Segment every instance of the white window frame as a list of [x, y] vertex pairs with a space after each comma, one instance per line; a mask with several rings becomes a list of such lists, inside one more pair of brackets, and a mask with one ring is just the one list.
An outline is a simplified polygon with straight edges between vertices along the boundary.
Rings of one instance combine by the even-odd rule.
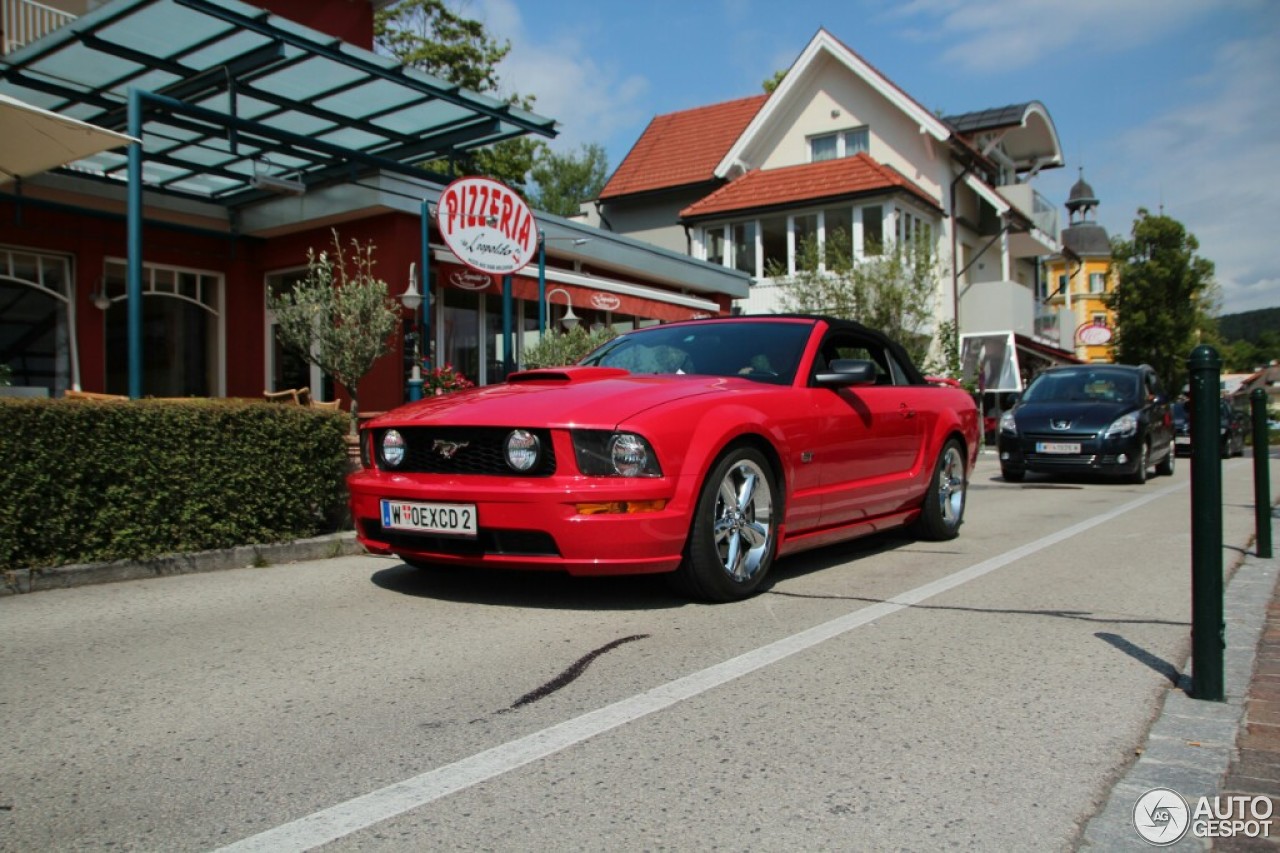
[[[214, 324], [215, 368], [210, 397], [224, 397], [226, 393], [226, 325], [225, 321], [226, 277], [221, 271], [150, 262], [143, 260], [142, 265], [141, 295], [144, 299], [148, 297], [173, 298], [198, 306], [213, 317]], [[172, 273], [175, 284], [182, 275], [194, 275], [200, 280], [195, 298], [180, 293], [175, 289], [163, 288], [157, 284], [157, 272]], [[105, 270], [111, 266], [123, 267], [123, 293], [116, 293], [104, 292], [111, 302], [128, 302], [128, 262], [126, 258], [109, 256], [104, 258], [104, 283], [107, 277]], [[202, 284], [207, 279], [212, 285], [212, 295], [207, 295]]]
[[[939, 221], [915, 208], [887, 199], [864, 203], [847, 202], [852, 214], [851, 219], [854, 259], [866, 259], [864, 219], [867, 209], [878, 207], [881, 211], [880, 226], [885, 250], [890, 249], [899, 238], [897, 228], [900, 217], [909, 216], [913, 233], [924, 233], [935, 240], [941, 226]], [[754, 264], [750, 274], [758, 280], [765, 280], [762, 270], [763, 256], [762, 217], [751, 217], [703, 226], [697, 230], [694, 242], [694, 256], [707, 261], [707, 234], [717, 232], [723, 235], [725, 250], [721, 265], [731, 269], [735, 268], [733, 230], [738, 225], [753, 223], [754, 235]], [[819, 245], [819, 270], [825, 273], [826, 212], [842, 205], [827, 203], [821, 206], [789, 212], [786, 216], [787, 264], [788, 275], [796, 275], [797, 244], [795, 222], [798, 217], [816, 216]]]
[[[32, 288], [54, 299], [62, 305], [67, 325], [67, 352], [69, 388], [80, 390], [80, 369], [78, 349], [79, 330], [76, 309], [73, 255], [29, 249], [16, 246], [0, 246], [0, 278]], [[14, 257], [19, 255], [30, 256], [36, 260], [36, 280], [18, 276]], [[61, 268], [62, 284], [60, 288], [51, 287], [45, 280], [44, 270], [46, 266]], [[62, 358], [62, 353], [55, 353], [55, 359]], [[56, 393], [57, 388], [50, 388], [50, 394]]]
[[[870, 137], [869, 126], [862, 125], [856, 127], [818, 134], [810, 135], [807, 139], [808, 158], [810, 163], [825, 162], [835, 159], [841, 159], [862, 152], [870, 152]], [[814, 146], [815, 142], [830, 140], [834, 138], [835, 142], [835, 153], [833, 157], [825, 158], [820, 160], [815, 157]], [[851, 137], [859, 137], [864, 144], [851, 154], [849, 142]]]

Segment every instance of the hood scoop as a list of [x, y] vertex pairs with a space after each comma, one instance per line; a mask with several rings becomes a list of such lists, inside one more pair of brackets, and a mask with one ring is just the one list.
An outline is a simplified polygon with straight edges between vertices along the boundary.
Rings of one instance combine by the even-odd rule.
[[556, 368], [542, 368], [517, 372], [509, 375], [506, 380], [508, 384], [529, 384], [533, 383], [567, 385], [617, 378], [630, 375], [629, 371], [620, 368], [586, 367], [569, 366]]

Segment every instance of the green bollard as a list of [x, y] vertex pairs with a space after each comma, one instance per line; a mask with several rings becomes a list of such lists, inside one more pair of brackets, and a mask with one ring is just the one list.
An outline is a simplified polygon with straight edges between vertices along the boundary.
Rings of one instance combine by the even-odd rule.
[[1222, 504], [1222, 477], [1220, 451], [1220, 357], [1212, 347], [1203, 344], [1193, 350], [1187, 363], [1190, 374], [1190, 421], [1192, 445], [1191, 471], [1192, 563], [1192, 698], [1211, 701], [1225, 701], [1224, 668], [1225, 629], [1223, 611]]
[[1264, 388], [1256, 388], [1250, 393], [1253, 433], [1254, 481], [1255, 501], [1255, 520], [1256, 524], [1255, 545], [1256, 555], [1261, 558], [1273, 557], [1271, 526], [1271, 505], [1269, 471], [1269, 431], [1267, 423], [1267, 394]]

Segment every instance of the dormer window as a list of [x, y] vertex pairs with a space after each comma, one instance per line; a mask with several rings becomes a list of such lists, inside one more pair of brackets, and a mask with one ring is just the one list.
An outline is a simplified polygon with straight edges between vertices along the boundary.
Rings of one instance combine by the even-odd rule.
[[810, 162], [818, 162], [852, 156], [858, 153], [869, 151], [869, 128], [863, 127], [809, 137]]

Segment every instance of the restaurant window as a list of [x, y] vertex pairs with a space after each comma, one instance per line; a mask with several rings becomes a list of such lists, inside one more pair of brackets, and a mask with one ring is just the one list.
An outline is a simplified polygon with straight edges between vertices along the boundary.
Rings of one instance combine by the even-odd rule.
[[[142, 395], [160, 397], [218, 396], [222, 393], [221, 382], [222, 323], [220, 309], [223, 278], [217, 273], [144, 263], [142, 271]], [[104, 267], [104, 292], [111, 302], [105, 316], [106, 389], [109, 394], [129, 394], [129, 355], [127, 269], [125, 261], [107, 261]]]
[[0, 365], [8, 365], [12, 386], [42, 389], [31, 393], [58, 397], [79, 381], [76, 363], [75, 340], [71, 320], [71, 259], [66, 256], [0, 249], [0, 302], [3, 306], [3, 332], [0, 336]]
[[265, 278], [264, 296], [266, 300], [265, 315], [267, 354], [266, 377], [266, 390], [275, 391], [303, 388], [309, 388], [313, 398], [327, 401], [335, 399], [335, 391], [332, 377], [294, 351], [283, 344], [274, 312], [271, 308], [271, 300], [287, 293], [299, 282], [306, 278], [307, 272], [306, 268], [268, 274]]
[[451, 365], [468, 379], [481, 385], [481, 368], [483, 356], [481, 345], [480, 323], [482, 311], [482, 295], [477, 292], [448, 287], [443, 289], [444, 307], [441, 320], [442, 348], [433, 367]]

